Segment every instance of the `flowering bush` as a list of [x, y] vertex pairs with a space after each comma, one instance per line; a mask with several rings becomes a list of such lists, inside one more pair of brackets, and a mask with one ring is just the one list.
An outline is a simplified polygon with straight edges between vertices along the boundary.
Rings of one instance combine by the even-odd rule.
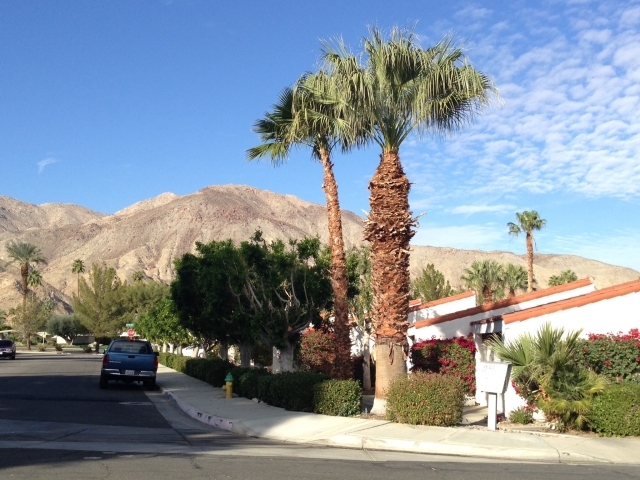
[[640, 374], [640, 332], [637, 328], [631, 330], [626, 335], [621, 332], [605, 334], [589, 334], [587, 340], [581, 340], [582, 359], [584, 366], [596, 373], [604, 376], [612, 382], [618, 382], [629, 381]]
[[301, 370], [311, 371], [323, 374], [328, 376], [332, 376], [335, 359], [335, 346], [334, 342], [335, 338], [333, 333], [327, 332], [320, 330], [313, 330], [302, 335], [299, 350], [299, 359]]
[[434, 338], [414, 344], [411, 350], [411, 359], [413, 366], [412, 371], [421, 371], [451, 375], [458, 377], [465, 383], [465, 394], [474, 395], [476, 390], [475, 361], [476, 346], [472, 333], [466, 337], [459, 337], [441, 340]]

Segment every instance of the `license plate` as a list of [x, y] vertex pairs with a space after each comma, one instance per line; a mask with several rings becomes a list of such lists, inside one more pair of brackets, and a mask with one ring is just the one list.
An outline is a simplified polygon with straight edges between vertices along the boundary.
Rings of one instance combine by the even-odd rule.
[[134, 375], [134, 370], [125, 370], [125, 375], [132, 376]]

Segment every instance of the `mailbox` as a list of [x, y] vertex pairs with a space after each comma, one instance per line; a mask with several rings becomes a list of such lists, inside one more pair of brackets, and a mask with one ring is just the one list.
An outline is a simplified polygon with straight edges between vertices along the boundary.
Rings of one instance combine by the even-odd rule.
[[478, 362], [476, 374], [476, 384], [478, 390], [488, 393], [495, 393], [502, 394], [506, 392], [511, 373], [512, 363], [490, 362]]

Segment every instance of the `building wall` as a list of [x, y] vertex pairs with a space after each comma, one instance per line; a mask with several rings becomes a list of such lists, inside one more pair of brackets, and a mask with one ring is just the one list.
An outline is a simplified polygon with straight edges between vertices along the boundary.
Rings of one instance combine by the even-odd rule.
[[464, 310], [475, 307], [476, 303], [475, 294], [471, 294], [463, 298], [460, 298], [452, 301], [431, 306], [429, 304], [425, 307], [409, 313], [408, 320], [410, 325], [415, 323], [415, 322]]

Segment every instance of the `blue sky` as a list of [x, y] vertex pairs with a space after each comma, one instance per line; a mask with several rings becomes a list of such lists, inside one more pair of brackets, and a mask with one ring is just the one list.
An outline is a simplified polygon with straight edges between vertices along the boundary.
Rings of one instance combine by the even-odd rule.
[[[246, 162], [245, 150], [258, 142], [251, 125], [272, 105], [281, 89], [317, 66], [321, 40], [341, 36], [356, 51], [369, 23], [384, 28], [414, 23], [425, 48], [450, 34], [464, 47], [471, 62], [494, 79], [504, 100], [485, 111], [473, 124], [448, 138], [410, 138], [399, 152], [412, 185], [411, 204], [414, 215], [425, 212], [413, 244], [524, 252], [524, 239], [509, 239], [506, 223], [515, 219], [515, 213], [535, 208], [549, 224], [536, 238], [539, 253], [575, 254], [640, 270], [640, 1], [525, 1], [491, 2], [400, 0], [298, 2], [285, 0], [220, 2], [192, 0], [156, 1], [0, 1], [0, 194], [37, 204], [49, 202], [75, 203], [109, 214], [138, 201], [170, 191], [182, 195], [215, 184], [245, 184], [324, 204], [321, 169], [306, 150], [295, 151], [287, 164], [275, 169], [267, 162]], [[368, 209], [367, 184], [377, 164], [379, 151], [375, 147], [345, 155], [335, 155], [342, 207], [360, 214]]]

